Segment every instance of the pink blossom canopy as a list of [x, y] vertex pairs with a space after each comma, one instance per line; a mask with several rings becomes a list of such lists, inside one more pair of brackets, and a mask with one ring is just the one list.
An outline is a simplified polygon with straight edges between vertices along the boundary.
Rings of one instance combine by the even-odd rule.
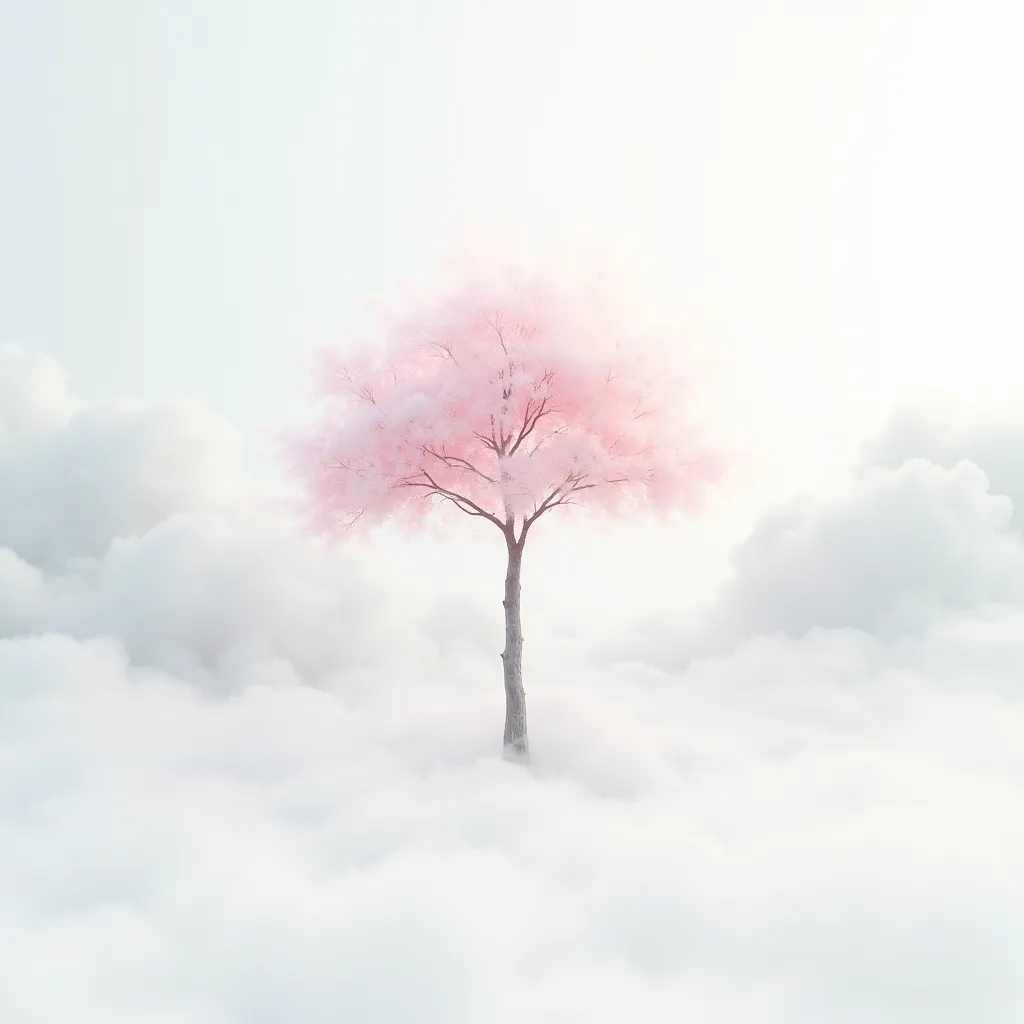
[[307, 492], [311, 529], [330, 535], [357, 523], [364, 527], [390, 517], [416, 522], [439, 500], [512, 529], [518, 520], [525, 530], [542, 513], [561, 504], [584, 503], [608, 511], [623, 511], [643, 501], [663, 512], [692, 497], [698, 484], [716, 475], [716, 463], [700, 456], [681, 420], [683, 388], [668, 362], [630, 350], [593, 296], [589, 300], [535, 281], [524, 283], [471, 284], [387, 325], [380, 345], [364, 345], [342, 359], [332, 353], [321, 357], [317, 382], [327, 408], [315, 431], [290, 444], [291, 465]]

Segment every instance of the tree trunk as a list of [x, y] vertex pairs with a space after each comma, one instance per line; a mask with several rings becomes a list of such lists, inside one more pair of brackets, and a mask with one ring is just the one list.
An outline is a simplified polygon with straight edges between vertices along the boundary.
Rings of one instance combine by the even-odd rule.
[[520, 609], [520, 579], [522, 559], [522, 544], [510, 541], [508, 545], [508, 567], [506, 576], [504, 601], [506, 636], [505, 650], [502, 654], [506, 703], [506, 715], [504, 733], [504, 759], [526, 763], [529, 759], [526, 702], [522, 679], [522, 646], [523, 642]]

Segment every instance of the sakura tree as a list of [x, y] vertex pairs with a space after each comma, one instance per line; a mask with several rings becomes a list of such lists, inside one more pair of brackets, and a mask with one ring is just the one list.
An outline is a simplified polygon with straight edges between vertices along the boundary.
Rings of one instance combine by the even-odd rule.
[[500, 531], [508, 554], [504, 591], [505, 647], [502, 653], [506, 707], [504, 746], [506, 756], [520, 761], [529, 757], [526, 702], [522, 678], [521, 572], [525, 543], [538, 520], [557, 508], [582, 503], [608, 513], [629, 514], [643, 505], [661, 513], [691, 503], [701, 484], [715, 475], [715, 461], [701, 457], [680, 415], [685, 394], [668, 358], [628, 347], [598, 293], [556, 288], [544, 279], [475, 281], [421, 304], [384, 325], [379, 338], [340, 357], [326, 354], [318, 365], [317, 386], [327, 406], [315, 430], [296, 439], [290, 447], [291, 468], [304, 486], [310, 528], [329, 537], [392, 519], [414, 527], [433, 517], [430, 509], [445, 506], [479, 519]]

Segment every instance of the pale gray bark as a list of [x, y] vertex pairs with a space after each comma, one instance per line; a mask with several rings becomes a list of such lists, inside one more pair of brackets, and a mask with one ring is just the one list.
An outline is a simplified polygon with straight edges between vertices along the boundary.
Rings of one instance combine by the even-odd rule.
[[511, 536], [508, 540], [508, 563], [503, 604], [505, 612], [505, 649], [502, 654], [506, 703], [506, 714], [504, 734], [504, 755], [506, 759], [523, 762], [529, 761], [526, 702], [522, 679], [522, 646], [523, 642], [520, 607], [520, 580], [524, 537], [517, 543]]

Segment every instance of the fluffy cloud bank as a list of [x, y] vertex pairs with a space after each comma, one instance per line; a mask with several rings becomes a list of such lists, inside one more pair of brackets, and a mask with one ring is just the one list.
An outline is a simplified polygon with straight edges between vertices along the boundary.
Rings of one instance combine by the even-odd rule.
[[27, 353], [12, 345], [0, 345], [0, 476], [3, 486], [0, 508], [0, 543], [34, 564], [57, 568], [71, 556], [102, 555], [114, 538], [141, 534], [175, 512], [221, 511], [243, 497], [242, 440], [235, 429], [190, 399], [155, 407], [127, 404], [105, 407], [82, 407], [70, 394], [64, 372], [51, 358]]
[[733, 575], [702, 618], [689, 624], [670, 619], [641, 626], [627, 639], [603, 645], [608, 657], [648, 659], [682, 669], [697, 655], [726, 652], [747, 636], [776, 633], [798, 639], [814, 629], [859, 629], [886, 639], [917, 633], [945, 616], [991, 604], [1024, 602], [1024, 540], [1013, 500], [1024, 493], [1024, 466], [1019, 457], [1021, 426], [964, 421], [956, 431], [947, 418], [933, 419], [921, 411], [896, 415], [886, 429], [863, 445], [863, 461], [852, 474], [847, 494], [823, 503], [798, 502], [764, 516], [752, 532], [732, 551]]
[[964, 415], [963, 410], [939, 405], [926, 408], [905, 410], [894, 416], [883, 431], [862, 445], [862, 465], [896, 468], [909, 458], [920, 457], [950, 470], [963, 459], [983, 468], [993, 493], [1011, 497], [1014, 505], [1012, 524], [1020, 531], [1024, 523], [1024, 419], [1008, 422], [994, 415]]
[[[500, 762], [500, 621], [429, 606], [404, 577], [380, 573], [372, 551], [322, 552], [270, 516], [246, 514], [242, 478], [225, 425], [184, 405], [122, 412], [74, 407], [54, 365], [8, 350], [0, 419], [5, 426], [0, 495], [15, 482], [21, 512], [0, 511], [0, 928], [0, 1020], [54, 1022], [458, 1022], [785, 1021], [789, 1024], [1011, 1024], [1024, 1015], [1018, 951], [1024, 948], [1024, 829], [1019, 812], [1024, 784], [1024, 604], [1011, 500], [994, 492], [988, 467], [954, 448], [948, 467], [913, 451], [855, 476], [844, 500], [766, 518], [737, 551], [734, 576], [702, 623], [631, 651], [629, 664], [584, 649], [531, 666], [529, 682], [535, 766], [527, 773]], [[89, 514], [86, 527], [47, 497], [70, 489]], [[100, 471], [65, 480], [70, 449]], [[682, 658], [670, 646], [682, 635], [699, 650]], [[142, 472], [158, 452], [163, 473]]]

